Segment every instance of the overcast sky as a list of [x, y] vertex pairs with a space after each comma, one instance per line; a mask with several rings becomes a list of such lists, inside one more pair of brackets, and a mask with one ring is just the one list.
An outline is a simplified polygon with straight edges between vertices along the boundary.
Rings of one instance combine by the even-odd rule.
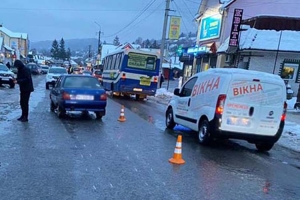
[[[66, 39], [79, 38], [97, 38], [96, 32], [99, 30], [99, 27], [95, 22], [99, 23], [103, 32], [102, 38], [108, 42], [112, 41], [117, 33], [121, 42], [133, 42], [139, 35], [144, 39], [148, 38], [160, 39], [161, 37], [164, 13], [165, 0], [72, 0], [1, 0], [0, 9], [0, 22], [7, 28], [16, 32], [24, 32], [28, 33], [31, 41], [51, 40], [63, 37]], [[171, 12], [170, 15], [181, 15], [183, 20], [181, 28], [182, 32], [197, 31], [196, 25], [192, 20], [198, 9], [201, 0], [174, 0], [171, 4], [171, 8], [177, 12]], [[154, 2], [144, 13], [137, 17], [148, 4], [153, 1]], [[134, 19], [137, 19], [126, 28], [123, 28]]]

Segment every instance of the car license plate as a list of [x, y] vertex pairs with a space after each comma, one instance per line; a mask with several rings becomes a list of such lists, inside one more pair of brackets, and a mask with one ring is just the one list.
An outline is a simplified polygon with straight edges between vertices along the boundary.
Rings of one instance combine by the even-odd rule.
[[150, 86], [151, 84], [151, 78], [141, 77], [140, 80], [140, 85], [146, 86]]
[[245, 127], [249, 127], [250, 125], [250, 120], [246, 118], [228, 117], [230, 118], [227, 118], [227, 124], [230, 125], [241, 126]]
[[94, 100], [94, 96], [90, 95], [76, 95], [76, 100]]
[[9, 81], [10, 79], [6, 77], [1, 77], [3, 78], [0, 78], [1, 79], [4, 81]]

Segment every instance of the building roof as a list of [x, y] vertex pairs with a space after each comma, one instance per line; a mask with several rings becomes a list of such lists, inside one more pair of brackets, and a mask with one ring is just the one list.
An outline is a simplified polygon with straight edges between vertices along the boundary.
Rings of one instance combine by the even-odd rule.
[[7, 35], [12, 38], [19, 38], [28, 39], [28, 35], [27, 33], [23, 33], [13, 32], [10, 30], [2, 26], [1, 28], [0, 26], [0, 31], [1, 31]]
[[[286, 30], [282, 31], [270, 30], [259, 30], [254, 28], [250, 28], [247, 30], [241, 32], [241, 36], [240, 40], [239, 45], [240, 50], [259, 50], [278, 51], [276, 50], [287, 52], [300, 52], [300, 46], [295, 44], [300, 44], [300, 31], [296, 31]], [[227, 38], [223, 44], [218, 48], [218, 53], [226, 52], [228, 50], [229, 38]], [[278, 47], [279, 44], [279, 49]]]
[[117, 50], [117, 46], [109, 44], [105, 44], [101, 46], [103, 47], [102, 48], [101, 57], [102, 59], [107, 55], [116, 51], [117, 51], [116, 48]]
[[4, 38], [2, 37], [0, 37], [0, 51], [2, 49]]

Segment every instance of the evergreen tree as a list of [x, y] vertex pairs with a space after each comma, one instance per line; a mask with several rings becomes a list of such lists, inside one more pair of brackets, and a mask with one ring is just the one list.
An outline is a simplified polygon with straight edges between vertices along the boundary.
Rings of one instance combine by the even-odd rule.
[[182, 38], [180, 37], [185, 37], [187, 35], [185, 33], [181, 33], [179, 37]]
[[120, 45], [119, 37], [117, 35], [113, 41], [113, 44], [116, 46]]
[[138, 37], [135, 42], [137, 44], [142, 45], [143, 41], [144, 40], [140, 37]]
[[69, 47], [66, 53], [66, 57], [69, 61], [71, 57], [71, 51]]
[[158, 49], [159, 48], [156, 40], [154, 40], [151, 46], [151, 48], [156, 49]]
[[150, 40], [148, 38], [145, 42], [144, 46], [146, 47], [144, 48], [150, 48], [151, 44]]
[[66, 57], [65, 42], [63, 38], [60, 40], [59, 49], [59, 58], [63, 60], [65, 60], [67, 56]]
[[52, 47], [50, 53], [51, 51], [51, 57], [55, 59], [59, 59], [59, 46], [57, 40], [55, 39], [52, 44]]

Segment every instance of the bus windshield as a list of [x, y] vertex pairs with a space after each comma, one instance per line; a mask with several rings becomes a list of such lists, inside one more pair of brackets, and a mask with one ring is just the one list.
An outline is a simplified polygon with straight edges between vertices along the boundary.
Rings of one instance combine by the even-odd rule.
[[156, 68], [156, 61], [157, 57], [152, 55], [141, 54], [137, 53], [129, 52], [128, 55], [128, 62], [127, 66], [131, 68], [135, 68], [145, 70], [155, 70]]

